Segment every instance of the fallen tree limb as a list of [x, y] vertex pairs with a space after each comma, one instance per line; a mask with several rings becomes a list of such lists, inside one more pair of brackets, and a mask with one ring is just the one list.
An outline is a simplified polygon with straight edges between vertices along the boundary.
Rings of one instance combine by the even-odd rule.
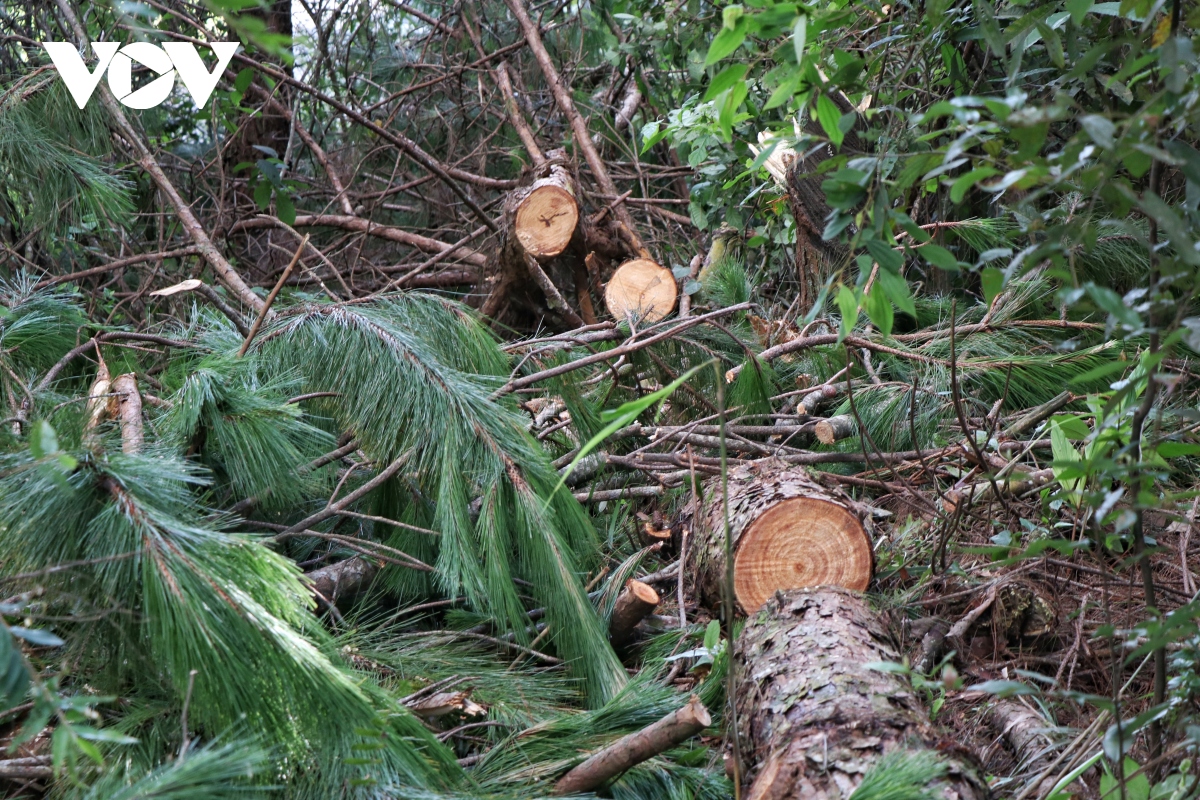
[[144, 438], [144, 431], [142, 419], [142, 399], [138, 387], [137, 378], [134, 373], [128, 373], [117, 376], [112, 382], [111, 390], [117, 397], [117, 413], [122, 439], [122, 451], [128, 454], [136, 454], [141, 451]]
[[167, 251], [142, 254], [112, 261], [102, 265], [63, 275], [44, 279], [35, 284], [34, 289], [40, 289], [47, 288], [83, 278], [106, 273], [118, 269], [150, 261], [171, 258], [179, 258], [200, 253], [200, 249], [194, 245]]
[[552, 794], [559, 796], [584, 793], [594, 789], [633, 766], [669, 749], [699, 733], [711, 724], [710, 714], [698, 697], [692, 695], [686, 705], [640, 731], [621, 738], [574, 768], [556, 783]]
[[[544, 44], [538, 27], [530, 17], [523, 0], [505, 0], [514, 15], [555, 99], [556, 103], [571, 126], [576, 146], [580, 149], [602, 192], [613, 197], [621, 195], [609, 173], [606, 165], [592, 141], [587, 125], [576, 108], [569, 89], [558, 72]], [[635, 232], [633, 219], [624, 205], [620, 203], [614, 211], [617, 218], [623, 224], [635, 250], [641, 250], [635, 254], [648, 259], [650, 255]]]
[[[262, 302], [215, 246], [188, 204], [184, 201], [143, 140], [126, 116], [123, 109], [105, 83], [98, 86], [102, 102], [121, 135], [135, 151], [137, 163], [144, 169], [175, 210], [178, 219], [199, 252], [209, 264], [222, 282], [245, 304], [256, 311], [261, 308]], [[82, 53], [88, 39], [87, 34], [68, 0], [56, 0], [58, 7], [70, 24]]]
[[670, 338], [693, 326], [752, 307], [753, 303], [748, 302], [731, 306], [699, 316], [690, 317], [676, 325], [639, 341], [632, 341], [609, 350], [593, 354], [552, 368], [511, 380], [492, 394], [493, 399], [548, 379], [584, 367], [631, 353]]
[[[296, 218], [293, 228], [320, 226], [330, 227], [367, 234], [413, 247], [424, 252], [455, 256], [461, 261], [478, 267], [486, 263], [487, 256], [464, 247], [459, 247], [397, 228], [376, 223], [366, 218], [342, 215], [301, 215]], [[232, 226], [231, 231], [239, 231], [257, 228], [279, 227], [273, 218], [256, 217], [239, 221]]]

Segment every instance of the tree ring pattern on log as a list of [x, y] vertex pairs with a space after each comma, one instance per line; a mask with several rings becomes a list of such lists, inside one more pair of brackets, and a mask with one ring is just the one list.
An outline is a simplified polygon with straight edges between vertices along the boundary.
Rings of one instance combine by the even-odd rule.
[[[802, 468], [770, 458], [732, 468], [728, 477], [729, 534], [734, 561], [734, 599], [742, 613], [754, 613], [775, 591], [819, 585], [835, 585], [859, 591], [866, 590], [873, 575], [874, 557], [869, 525], [871, 510], [839, 490], [820, 485]], [[711, 608], [720, 607], [725, 577], [725, 519], [719, 478], [706, 484], [704, 509], [694, 515], [692, 544], [689, 549], [691, 568], [702, 603]]]
[[516, 236], [527, 253], [539, 259], [553, 257], [562, 253], [571, 241], [579, 219], [576, 201], [570, 192], [560, 186], [548, 183], [535, 187], [520, 202], [515, 212], [514, 225]]
[[804, 497], [787, 499], [772, 506], [748, 526], [740, 539], [734, 561], [734, 592], [740, 607], [750, 610], [758, 609], [779, 589], [826, 585], [840, 586], [862, 592], [868, 587], [872, 573], [873, 553], [871, 544], [858, 519], [841, 506], [827, 500]]
[[649, 259], [639, 258], [625, 263], [616, 270], [605, 289], [605, 303], [610, 313], [619, 321], [631, 316], [646, 323], [658, 322], [668, 316], [673, 310], [676, 302], [677, 286], [671, 271]]

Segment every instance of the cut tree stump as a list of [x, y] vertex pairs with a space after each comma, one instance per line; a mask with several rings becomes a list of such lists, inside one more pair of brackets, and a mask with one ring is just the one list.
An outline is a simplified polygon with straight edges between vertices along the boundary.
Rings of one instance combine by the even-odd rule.
[[[729, 471], [729, 518], [734, 567], [734, 593], [738, 610], [753, 614], [778, 590], [830, 585], [865, 591], [873, 575], [874, 563], [872, 540], [868, 531], [871, 510], [839, 491], [819, 485], [804, 469], [770, 459], [738, 466]], [[725, 533], [720, 478], [714, 478], [706, 487], [704, 506], [699, 513], [693, 511], [695, 522], [690, 547], [691, 567], [701, 601], [711, 608], [720, 607], [725, 577]]]
[[610, 641], [615, 649], [621, 650], [629, 644], [637, 626], [644, 618], [653, 613], [660, 601], [658, 593], [649, 585], [632, 578], [627, 583], [615, 602], [609, 628]]
[[826, 587], [779, 592], [747, 623], [735, 645], [733, 657], [736, 682], [735, 695], [745, 800], [842, 800], [849, 797], [873, 765], [885, 754], [899, 750], [936, 752], [948, 770], [937, 783], [938, 795], [946, 800], [984, 800], [990, 796], [977, 766], [951, 740], [940, 735], [908, 684], [896, 674], [868, 668], [871, 663], [900, 661], [900, 656], [889, 641], [884, 624], [859, 594], [842, 588]]
[[564, 151], [555, 151], [550, 154], [546, 175], [536, 180], [529, 186], [514, 190], [505, 203], [511, 231], [526, 253], [539, 261], [560, 255], [570, 244], [579, 222], [579, 214], [574, 183], [566, 166], [559, 159], [565, 158]]
[[636, 320], [646, 323], [658, 322], [670, 314], [675, 306], [677, 289], [673, 274], [670, 270], [647, 258], [637, 258], [623, 264], [614, 272], [605, 289], [605, 302], [609, 312], [620, 322], [631, 316]]

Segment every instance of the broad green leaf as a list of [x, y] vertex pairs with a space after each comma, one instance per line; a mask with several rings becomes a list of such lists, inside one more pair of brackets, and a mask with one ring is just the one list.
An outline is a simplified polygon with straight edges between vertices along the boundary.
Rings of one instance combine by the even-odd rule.
[[904, 277], [899, 274], [881, 269], [876, 276], [876, 283], [882, 287], [893, 304], [898, 308], [911, 316], [916, 317], [915, 304], [909, 287]]
[[615, 409], [605, 411], [601, 416], [607, 423], [600, 431], [581, 447], [578, 453], [564, 471], [551, 496], [557, 493], [565, 483], [566, 479], [581, 460], [589, 454], [601, 443], [619, 429], [632, 422], [644, 411], [669, 396], [700, 370], [715, 362], [709, 361], [692, 368], [668, 385], [656, 391], [622, 405]]
[[807, 25], [807, 15], [801, 13], [797, 18], [793, 28], [792, 38], [796, 60], [798, 65], [803, 65], [803, 57], [806, 43]]
[[737, 110], [747, 96], [748, 90], [746, 83], [738, 82], [727, 92], [719, 115], [718, 122], [724, 141], [728, 142], [732, 141], [732, 128], [737, 120]]
[[40, 420], [34, 424], [30, 433], [30, 451], [35, 459], [40, 459], [59, 451], [59, 445], [56, 434], [52, 426], [45, 420]]
[[723, 27], [719, 33], [713, 39], [705, 59], [704, 66], [710, 66], [718, 62], [733, 53], [743, 42], [747, 34], [748, 26], [744, 18], [740, 18], [733, 27]]
[[1082, 440], [1086, 439], [1090, 436], [1091, 430], [1085, 421], [1077, 415], [1071, 414], [1054, 415], [1051, 419], [1051, 425], [1057, 425], [1066, 436], [1072, 440]]
[[935, 244], [930, 243], [917, 248], [917, 252], [929, 263], [941, 269], [951, 272], [958, 272], [960, 268], [959, 263], [950, 251], [945, 248]]
[[284, 192], [278, 192], [275, 196], [277, 214], [280, 221], [289, 226], [294, 225], [297, 216], [295, 206], [290, 197]]
[[1106, 149], [1110, 149], [1114, 146], [1115, 124], [1106, 117], [1096, 114], [1087, 114], [1079, 117], [1079, 123], [1096, 144]]
[[1082, 484], [1082, 478], [1067, 476], [1077, 474], [1078, 470], [1063, 466], [1071, 462], [1082, 462], [1083, 458], [1071, 443], [1070, 439], [1060, 424], [1052, 423], [1051, 428], [1051, 441], [1054, 464], [1052, 468], [1057, 481], [1068, 494], [1072, 504], [1078, 504], [1081, 498], [1079, 491]]
[[1002, 271], [994, 267], [988, 267], [981, 270], [980, 274], [981, 286], [984, 294], [985, 304], [990, 307], [995, 299], [1000, 293], [1003, 287], [1004, 279], [1004, 275]]
[[903, 254], [879, 239], [872, 237], [863, 242], [870, 255], [879, 265], [882, 270], [898, 273], [903, 266], [904, 260]]
[[1093, 7], [1094, 0], [1067, 0], [1064, 7], [1070, 13], [1072, 21], [1076, 25], [1081, 24], [1089, 10]]
[[839, 342], [845, 338], [853, 329], [857, 322], [859, 307], [859, 303], [855, 292], [844, 284], [839, 287], [835, 300], [838, 306], [841, 317], [841, 324], [839, 330]]
[[1005, 698], [1020, 695], [1035, 695], [1039, 693], [1035, 688], [1021, 682], [1002, 680], [992, 680], [966, 687], [965, 691], [983, 692]]
[[1085, 288], [1088, 295], [1099, 308], [1109, 314], [1120, 323], [1134, 330], [1141, 330], [1143, 326], [1143, 320], [1137, 313], [1125, 303], [1122, 297], [1109, 288], [1090, 283]]
[[982, 167], [970, 171], [956, 179], [951, 186], [950, 199], [955, 204], [961, 203], [967, 192], [976, 184], [999, 173], [994, 167]]
[[703, 640], [703, 644], [705, 649], [711, 652], [717, 647], [720, 642], [720, 622], [713, 618], [707, 625]]
[[25, 697], [29, 683], [29, 676], [24, 663], [7, 626], [0, 623], [0, 710], [6, 710], [20, 703]]
[[702, 103], [713, 99], [739, 82], [743, 80], [749, 67], [747, 64], [734, 64], [728, 66], [715, 76], [702, 98]]
[[819, 123], [831, 142], [836, 146], [840, 146], [845, 137], [838, 125], [842, 115], [834, 102], [826, 94], [818, 94], [816, 105], [817, 117]]
[[1157, 444], [1155, 449], [1160, 456], [1164, 458], [1175, 458], [1185, 456], [1191, 456], [1200, 454], [1200, 443], [1193, 443], [1168, 441]]
[[59, 647], [64, 645], [65, 643], [61, 638], [47, 631], [40, 629], [32, 629], [16, 626], [8, 628], [13, 635], [26, 641], [35, 646], [44, 647]]
[[238, 72], [234, 82], [234, 89], [239, 93], [244, 94], [253, 81], [255, 74], [255, 69], [251, 67], [247, 67]]
[[871, 286], [870, 290], [864, 297], [862, 306], [868, 317], [878, 330], [885, 337], [890, 336], [893, 326], [894, 315], [892, 302], [887, 296], [885, 289], [877, 282]]

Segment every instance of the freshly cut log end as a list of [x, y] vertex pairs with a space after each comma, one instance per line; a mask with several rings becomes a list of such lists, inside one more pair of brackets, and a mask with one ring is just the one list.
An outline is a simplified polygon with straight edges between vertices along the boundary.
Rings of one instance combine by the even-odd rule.
[[869, 586], [873, 570], [873, 549], [859, 519], [834, 502], [813, 498], [792, 498], [778, 503], [768, 509], [745, 530], [736, 550], [734, 561], [734, 592], [739, 605], [746, 610], [758, 609], [779, 589], [830, 585], [863, 591]]
[[[732, 468], [728, 477], [730, 542], [733, 556], [734, 601], [741, 612], [754, 614], [776, 591], [826, 585], [861, 591], [869, 587], [874, 567], [873, 544], [868, 528], [871, 510], [837, 490], [819, 485], [804, 469], [771, 459]], [[719, 478], [707, 484], [703, 510], [694, 513], [693, 545], [689, 548], [690, 565], [702, 601], [712, 609], [721, 606], [725, 576], [725, 519]]]
[[633, 638], [636, 627], [643, 619], [653, 612], [660, 602], [659, 595], [653, 587], [635, 579], [630, 579], [616, 600], [610, 623], [610, 640], [614, 647], [621, 649], [627, 646]]
[[649, 259], [639, 258], [627, 262], [616, 270], [605, 289], [605, 302], [610, 313], [620, 321], [630, 316], [647, 323], [658, 322], [670, 314], [675, 306], [677, 289], [673, 274], [670, 270]]
[[814, 426], [814, 432], [818, 441], [825, 445], [829, 445], [854, 435], [858, 431], [853, 417], [846, 415], [840, 415], [817, 421]]
[[550, 258], [561, 254], [567, 247], [571, 240], [579, 220], [578, 207], [574, 197], [565, 187], [545, 181], [540, 185], [536, 185], [520, 203], [515, 213], [514, 222], [515, 233], [525, 251], [536, 258]]
[[827, 587], [778, 593], [746, 624], [733, 649], [734, 694], [743, 763], [744, 797], [753, 800], [843, 800], [853, 794], [867, 772], [885, 755], [899, 750], [934, 754], [947, 769], [932, 787], [935, 796], [948, 800], [983, 800], [989, 796], [987, 786], [971, 758], [947, 744], [944, 733], [933, 726], [912, 688], [895, 674], [869, 668], [871, 663], [899, 661], [882, 621], [859, 594], [844, 589]]

